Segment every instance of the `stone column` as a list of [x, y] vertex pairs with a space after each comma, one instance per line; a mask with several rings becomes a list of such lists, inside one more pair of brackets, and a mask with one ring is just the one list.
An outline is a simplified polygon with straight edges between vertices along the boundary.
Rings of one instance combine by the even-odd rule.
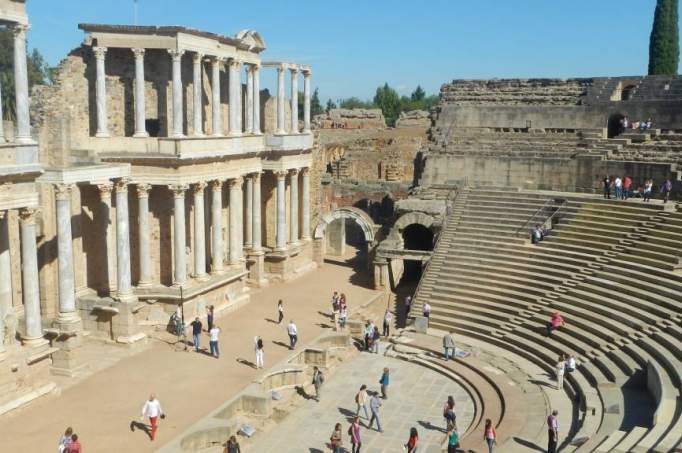
[[298, 69], [294, 68], [290, 68], [291, 78], [291, 115], [290, 134], [299, 134], [298, 121]]
[[302, 232], [302, 239], [305, 241], [309, 241], [311, 237], [310, 234], [310, 181], [309, 168], [307, 167], [302, 169]]
[[223, 263], [224, 259], [223, 248], [222, 221], [222, 181], [218, 180], [211, 181], [212, 191], [211, 211], [212, 229], [212, 259], [211, 274], [219, 274], [223, 272]]
[[26, 52], [26, 36], [29, 26], [22, 24], [18, 24], [13, 27], [14, 41], [14, 66], [15, 88], [16, 130], [15, 142], [22, 143], [27, 143], [32, 142], [30, 127], [29, 106], [30, 108]]
[[0, 212], [0, 332], [3, 332], [0, 336], [0, 361], [4, 359], [5, 353], [4, 337], [4, 317], [12, 305], [12, 287], [11, 262], [9, 242], [8, 210]]
[[107, 269], [107, 281], [110, 295], [113, 296], [116, 289], [116, 256], [115, 252], [116, 248], [116, 244], [111, 216], [112, 210], [112, 196], [113, 184], [101, 184], [97, 186], [99, 191], [100, 197], [102, 203], [101, 207], [102, 211], [101, 215], [105, 229], [104, 233], [106, 241]]
[[279, 171], [275, 173], [277, 180], [276, 207], [277, 211], [276, 216], [277, 225], [276, 232], [276, 250], [283, 251], [281, 250], [286, 250], [287, 237], [286, 216], [286, 202], [285, 198], [286, 194], [286, 171]]
[[[4, 143], [6, 141], [4, 133], [4, 127], [3, 120], [4, 116], [3, 115], [2, 102], [0, 102], [0, 143]], [[0, 82], [0, 99], [2, 99], [2, 85]]]
[[258, 135], [262, 134], [260, 116], [261, 116], [260, 97], [260, 65], [252, 65], [253, 81], [253, 130], [254, 134]]
[[229, 135], [233, 136], [237, 136], [241, 135], [241, 130], [239, 124], [239, 118], [241, 114], [239, 90], [241, 90], [240, 69], [241, 63], [234, 59], [231, 59], [229, 63]]
[[245, 196], [246, 204], [245, 214], [246, 218], [245, 235], [244, 248], [251, 249], [253, 245], [253, 177], [249, 175], [246, 179], [246, 192]]
[[205, 243], [205, 233], [204, 198], [204, 190], [206, 186], [206, 182], [201, 182], [194, 185], [194, 262], [195, 278], [202, 280], [207, 279], [206, 266]]
[[299, 224], [298, 207], [298, 176], [299, 172], [297, 168], [290, 171], [290, 243], [294, 246], [299, 245], [299, 236], [298, 228]]
[[254, 73], [252, 65], [246, 65], [247, 82], [246, 99], [246, 113], [245, 117], [246, 121], [245, 130], [246, 128], [246, 133], [250, 135], [253, 134], [253, 125], [254, 107], [253, 103], [254, 95], [254, 88], [253, 84], [254, 80], [253, 75]]
[[173, 120], [172, 137], [176, 138], [180, 138], [184, 136], [183, 129], [183, 121], [184, 117], [183, 108], [183, 91], [181, 71], [181, 63], [184, 50], [168, 50], [172, 58], [172, 102]]
[[220, 66], [222, 59], [214, 56], [211, 61], [211, 74], [212, 96], [212, 136], [222, 136], [222, 127], [221, 104], [220, 75]]
[[152, 187], [148, 184], [137, 184], [138, 208], [138, 230], [139, 242], [140, 278], [138, 283], [138, 287], [147, 287], [151, 285], [152, 281], [152, 270], [150, 246], [149, 205], [149, 191]]
[[242, 203], [243, 195], [242, 190], [243, 178], [239, 177], [229, 181], [229, 237], [230, 241], [229, 246], [229, 260], [230, 264], [238, 264], [243, 255], [243, 243], [241, 239], [240, 229], [243, 228], [242, 207]]
[[93, 47], [96, 60], [96, 104], [97, 124], [96, 137], [109, 137], [108, 127], [106, 81], [105, 66], [105, 60], [107, 49], [106, 47]]
[[286, 134], [285, 125], [285, 66], [281, 66], [277, 68], [278, 73], [277, 96], [277, 117], [276, 134]]
[[146, 130], [146, 114], [145, 91], [144, 59], [145, 49], [141, 48], [134, 48], [133, 50], [135, 61], [135, 128], [134, 137], [147, 137], [149, 136]]
[[255, 173], [252, 177], [253, 192], [252, 201], [253, 216], [252, 217], [252, 252], [259, 252], [262, 250], [261, 229], [261, 173]]
[[202, 97], [202, 63], [203, 55], [199, 53], [194, 53], [193, 58], [193, 120], [194, 136], [203, 136], [203, 120], [202, 113], [203, 108]]
[[31, 208], [25, 208], [20, 211], [21, 261], [23, 296], [25, 323], [25, 334], [22, 339], [23, 343], [28, 346], [35, 347], [44, 345], [47, 342], [43, 339], [41, 315], [39, 284], [39, 276], [37, 256], [36, 237], [36, 210]]
[[311, 71], [309, 70], [303, 70], [304, 82], [304, 124], [303, 133], [310, 133], [311, 129], [311, 85], [310, 87]]
[[75, 321], [79, 318], [76, 312], [74, 261], [73, 250], [73, 242], [71, 223], [71, 194], [72, 186], [64, 184], [55, 185], [58, 252], [58, 266], [59, 308], [58, 323], [66, 323]]
[[117, 297], [119, 301], [128, 302], [134, 299], [132, 288], [131, 277], [130, 249], [129, 226], [128, 193], [128, 182], [127, 178], [116, 181], [116, 226], [117, 274]]
[[184, 286], [187, 280], [186, 257], [185, 205], [185, 193], [187, 189], [187, 185], [174, 185], [169, 187], [173, 191], [174, 199], [174, 248], [173, 252], [174, 260], [174, 286]]

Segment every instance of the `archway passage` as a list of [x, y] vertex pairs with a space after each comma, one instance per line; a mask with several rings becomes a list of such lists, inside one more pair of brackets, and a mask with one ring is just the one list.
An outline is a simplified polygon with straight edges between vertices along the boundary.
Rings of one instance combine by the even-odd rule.
[[[421, 224], [415, 223], [404, 228], [402, 234], [405, 249], [429, 251], [433, 250], [434, 234], [430, 229]], [[422, 275], [423, 263], [420, 261], [405, 260], [404, 265], [404, 272], [400, 284], [416, 284], [420, 279]]]
[[624, 118], [624, 115], [617, 113], [619, 114], [613, 114], [609, 117], [607, 126], [608, 130], [608, 138], [612, 138], [618, 136], [622, 131], [622, 127], [621, 122]]

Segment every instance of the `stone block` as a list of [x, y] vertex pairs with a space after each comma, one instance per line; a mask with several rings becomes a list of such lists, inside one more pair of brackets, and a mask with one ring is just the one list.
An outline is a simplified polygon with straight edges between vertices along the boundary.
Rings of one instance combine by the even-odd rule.
[[428, 329], [428, 318], [421, 316], [416, 316], [414, 319], [414, 325], [416, 332], [426, 334]]

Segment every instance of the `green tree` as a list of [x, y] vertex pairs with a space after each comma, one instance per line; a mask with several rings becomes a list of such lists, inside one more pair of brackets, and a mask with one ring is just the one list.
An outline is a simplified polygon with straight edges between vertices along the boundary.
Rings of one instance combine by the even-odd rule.
[[375, 106], [369, 101], [364, 101], [356, 97], [352, 97], [341, 100], [338, 107], [345, 109], [356, 109], [360, 108], [363, 109], [374, 108]]
[[324, 110], [321, 103], [319, 96], [319, 90], [316, 88], [313, 93], [312, 97], [311, 98], [311, 116], [313, 117], [320, 114], [324, 113]]
[[648, 71], [649, 75], [674, 75], [678, 74], [679, 54], [678, 4], [678, 0], [657, 0], [652, 30], [650, 37], [649, 56], [649, 62]]
[[387, 125], [394, 126], [400, 112], [400, 98], [397, 92], [386, 83], [385, 83], [383, 87], [378, 87], [374, 99], [374, 105], [382, 110], [382, 112], [386, 120]]
[[411, 100], [419, 102], [424, 100], [426, 94], [419, 84], [411, 95]]
[[330, 110], [335, 109], [337, 108], [336, 104], [330, 99], [329, 98], [326, 104], [326, 108], [325, 109], [328, 114]]

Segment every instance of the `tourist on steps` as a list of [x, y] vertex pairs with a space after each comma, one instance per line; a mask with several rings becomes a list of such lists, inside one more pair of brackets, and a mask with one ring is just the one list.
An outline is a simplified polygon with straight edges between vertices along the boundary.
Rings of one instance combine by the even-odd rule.
[[426, 301], [423, 305], [423, 316], [428, 319], [430, 317], [431, 307], [429, 303], [427, 302]]
[[389, 336], [390, 334], [390, 327], [392, 320], [392, 315], [391, 310], [387, 309], [384, 316], [383, 323], [383, 336]]
[[444, 360], [447, 361], [452, 357], [454, 360], [455, 354], [455, 349], [456, 349], [452, 331], [448, 332], [450, 333], [445, 334], [443, 338]]
[[577, 367], [577, 362], [573, 354], [569, 354], [568, 358], [566, 361], [566, 372], [571, 373], [575, 371]]
[[193, 344], [197, 353], [200, 349], [200, 340], [202, 329], [202, 324], [199, 317], [196, 317], [194, 321], [192, 321], [191, 326], [192, 326]]
[[165, 417], [160, 403], [156, 398], [155, 394], [151, 394], [149, 398], [145, 403], [142, 410], [142, 414], [140, 418], [142, 422], [146, 416], [150, 419], [151, 430], [150, 435], [151, 441], [154, 441], [155, 439], [158, 426], [158, 421], [159, 417], [163, 419]]
[[643, 201], [646, 202], [650, 202], [652, 196], [653, 186], [653, 180], [649, 179], [645, 181], [643, 195]]
[[548, 433], [548, 444], [547, 453], [556, 453], [559, 435], [558, 412], [557, 410], [553, 410], [551, 414], [547, 417]]
[[224, 450], [224, 453], [241, 453], [240, 445], [239, 444], [237, 440], [236, 436], [232, 435], [229, 439]]
[[315, 391], [315, 399], [318, 403], [320, 399], [321, 389], [324, 383], [324, 376], [316, 365], [313, 372], [312, 383], [314, 387]]
[[341, 308], [340, 316], [339, 321], [339, 328], [344, 329], [347, 322], [348, 316], [348, 314], [347, 305], [342, 305]]
[[281, 299], [278, 302], [277, 308], [278, 316], [278, 320], [277, 324], [280, 325], [284, 317], [284, 313], [283, 302]]
[[373, 340], [374, 326], [373, 321], [369, 320], [366, 322], [364, 334], [365, 344], [365, 349], [366, 351], [370, 351], [372, 346]]
[[405, 445], [405, 449], [407, 453], [416, 453], [417, 451], [418, 436], [418, 432], [416, 428], [411, 426], [410, 431], [410, 435], [408, 441]]
[[254, 345], [256, 361], [256, 369], [263, 368], [264, 364], [264, 347], [262, 338], [260, 336], [256, 336], [254, 340]]
[[603, 188], [604, 198], [610, 199], [611, 197], [611, 187], [612, 183], [610, 178], [607, 174], [602, 181], [603, 185]]
[[334, 430], [330, 438], [331, 449], [332, 453], [343, 453], [344, 449], [343, 450], [342, 430], [342, 426], [340, 423], [336, 423]]
[[458, 446], [459, 446], [457, 429], [455, 424], [450, 424], [447, 429], [445, 437], [441, 443], [443, 444], [447, 442], [447, 453], [456, 453]]
[[360, 453], [361, 446], [360, 427], [359, 417], [355, 416], [353, 421], [348, 430], [348, 434], [349, 434], [352, 447], [352, 453]]
[[622, 179], [618, 176], [617, 175], [614, 181], [615, 193], [615, 198], [617, 199], [621, 199], [622, 197]]
[[666, 180], [661, 186], [661, 187], [660, 191], [663, 196], [663, 202], [666, 203], [669, 201], [670, 194], [672, 190], [673, 185], [670, 179], [666, 179]]
[[562, 353], [558, 359], [555, 370], [556, 377], [557, 383], [557, 390], [563, 390], [563, 386], [564, 376], [566, 369], [566, 364], [565, 357]]
[[484, 432], [484, 439], [488, 447], [488, 452], [493, 453], [493, 447], [496, 443], [496, 439], [497, 437], [495, 428], [492, 423], [491, 419], [486, 419], [485, 423]]
[[58, 447], [58, 453], [64, 453], [66, 449], [71, 442], [71, 437], [73, 433], [73, 429], [70, 427], [68, 427], [65, 432], [63, 436], [61, 438]]
[[358, 392], [355, 397], [355, 400], [357, 407], [355, 416], [359, 418], [361, 407], [364, 411], [366, 420], [369, 420], [369, 417], [367, 409], [367, 404], [369, 397], [367, 390], [367, 386], [363, 384]]
[[547, 336], [551, 336], [553, 331], [565, 325], [565, 322], [563, 318], [559, 312], [555, 312], [551, 317], [550, 321], [547, 325]]
[[379, 331], [378, 326], [375, 325], [373, 330], [372, 337], [372, 352], [376, 354], [380, 353], [379, 352], [380, 340], [381, 336]]
[[381, 396], [383, 399], [387, 399], [387, 391], [389, 384], [390, 381], [389, 376], [389, 370], [388, 368], [384, 368], [382, 375], [379, 382], [381, 385]]
[[287, 329], [290, 341], [290, 350], [294, 349], [296, 345], [298, 337], [297, 327], [293, 320], [290, 320], [290, 322], [288, 325]]
[[531, 233], [531, 242], [536, 245], [543, 240], [544, 236], [543, 231], [540, 224], [536, 224]]
[[370, 399], [370, 410], [372, 414], [370, 420], [370, 422], [367, 428], [371, 429], [374, 423], [375, 419], [377, 423], [377, 430], [382, 433], [383, 433], [380, 422], [379, 414], [380, 408], [382, 404], [377, 395], [373, 394]]
[[407, 324], [411, 309], [412, 300], [412, 296], [406, 296], [405, 300], [404, 301], [404, 309], [405, 313], [404, 318], [404, 325], [406, 326]]
[[623, 200], [627, 200], [630, 196], [630, 192], [632, 185], [632, 180], [629, 176], [625, 176], [623, 179], [623, 185], [622, 198]]

